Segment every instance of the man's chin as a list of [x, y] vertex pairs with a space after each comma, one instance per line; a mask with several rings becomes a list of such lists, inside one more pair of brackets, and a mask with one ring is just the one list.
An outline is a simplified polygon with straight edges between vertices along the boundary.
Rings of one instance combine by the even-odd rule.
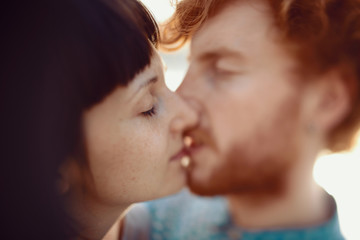
[[222, 195], [222, 193], [215, 190], [210, 187], [199, 184], [188, 183], [188, 187], [192, 193], [193, 193], [200, 196], [211, 196]]
[[201, 175], [201, 173], [197, 172], [193, 169], [187, 173], [187, 185], [191, 192], [197, 195], [204, 196], [232, 195], [236, 195], [246, 197], [261, 197], [268, 196], [277, 197], [283, 194], [284, 186], [284, 181], [281, 174], [278, 174], [275, 178], [274, 176], [261, 178], [260, 174], [252, 174], [253, 176], [251, 179], [250, 177], [241, 179], [237, 178], [240, 174], [233, 174], [229, 172], [226, 174], [215, 174], [222, 171], [215, 171], [213, 175], [209, 176]]
[[267, 185], [259, 186], [248, 186], [240, 184], [236, 186], [229, 184], [225, 186], [214, 183], [208, 182], [210, 183], [204, 183], [197, 181], [195, 181], [189, 178], [187, 184], [187, 185], [191, 192], [197, 195], [206, 197], [219, 196], [228, 196], [232, 195], [239, 196], [250, 199], [259, 199], [279, 197], [282, 196], [284, 188], [280, 188], [278, 184], [276, 184], [276, 187], [270, 185], [266, 186]]
[[197, 195], [204, 196], [211, 196], [224, 195], [228, 194], [228, 189], [227, 189], [222, 186], [218, 186], [218, 184], [214, 182], [211, 178], [206, 180], [204, 179], [196, 178], [193, 173], [189, 172], [187, 176], [187, 185], [191, 192]]

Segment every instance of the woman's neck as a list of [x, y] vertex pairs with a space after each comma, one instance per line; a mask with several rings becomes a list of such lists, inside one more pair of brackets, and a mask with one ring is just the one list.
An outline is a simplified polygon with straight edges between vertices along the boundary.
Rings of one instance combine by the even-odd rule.
[[[130, 205], [119, 206], [115, 207], [110, 207], [97, 203], [87, 203], [79, 206], [72, 206], [70, 210], [73, 222], [75, 223], [73, 227], [77, 235], [76, 240], [97, 240], [104, 239], [108, 240], [119, 239], [120, 232], [120, 228], [117, 228], [125, 214]], [[117, 236], [115, 239], [115, 234]]]
[[113, 225], [110, 229], [102, 239], [103, 240], [120, 240], [123, 238], [121, 238], [123, 233], [124, 221], [124, 216], [121, 216]]

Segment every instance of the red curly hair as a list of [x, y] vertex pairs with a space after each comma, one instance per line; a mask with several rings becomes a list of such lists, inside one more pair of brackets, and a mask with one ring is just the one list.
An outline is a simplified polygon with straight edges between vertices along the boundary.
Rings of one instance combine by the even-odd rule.
[[[354, 82], [353, 87], [349, 88], [349, 94], [352, 101], [352, 108], [348, 115], [329, 133], [327, 146], [330, 150], [337, 151], [345, 150], [351, 147], [360, 122], [360, 99], [359, 95], [360, 77], [360, 0], [262, 0], [267, 2], [271, 8], [275, 22], [285, 42], [295, 46], [294, 53], [304, 70], [319, 73], [324, 72], [335, 66], [341, 66], [346, 68]], [[168, 50], [175, 50], [181, 47], [196, 33], [206, 20], [217, 14], [226, 5], [237, 0], [183, 0], [177, 3], [175, 13], [163, 27], [161, 41], [162, 47]]]

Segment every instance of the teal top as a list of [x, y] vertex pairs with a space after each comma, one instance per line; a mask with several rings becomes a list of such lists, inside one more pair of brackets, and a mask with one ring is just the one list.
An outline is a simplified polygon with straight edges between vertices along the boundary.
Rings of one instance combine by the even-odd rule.
[[142, 221], [125, 224], [125, 235], [130, 236], [123, 238], [128, 240], [137, 239], [134, 234], [132, 238], [128, 233], [134, 232], [148, 237], [140, 239], [163, 240], [221, 240], [230, 239], [253, 240], [343, 240], [344, 238], [341, 233], [339, 226], [338, 217], [336, 211], [330, 220], [322, 224], [314, 226], [301, 228], [262, 230], [260, 231], [247, 230], [237, 226], [233, 223], [229, 214], [226, 198], [218, 197], [207, 198], [195, 196], [185, 190], [180, 193], [163, 199], [145, 203], [134, 208], [134, 211], [130, 211], [129, 219], [135, 216]]

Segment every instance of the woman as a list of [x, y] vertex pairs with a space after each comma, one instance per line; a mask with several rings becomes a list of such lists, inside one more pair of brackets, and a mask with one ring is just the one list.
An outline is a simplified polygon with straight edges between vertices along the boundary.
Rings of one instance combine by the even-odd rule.
[[59, 0], [49, 1], [36, 0], [22, 3], [13, 3], [5, 9], [6, 26], [2, 48], [3, 58], [6, 62], [1, 71], [1, 99], [3, 150], [2, 193], [1, 213], [6, 222], [3, 226], [2, 235], [8, 239], [101, 239], [115, 222], [132, 203], [160, 197], [178, 191], [186, 180], [179, 160], [185, 156], [182, 135], [185, 130], [196, 123], [196, 116], [178, 96], [168, 90], [164, 82], [162, 62], [155, 49], [158, 39], [158, 30], [155, 21], [140, 2], [133, 0]]

